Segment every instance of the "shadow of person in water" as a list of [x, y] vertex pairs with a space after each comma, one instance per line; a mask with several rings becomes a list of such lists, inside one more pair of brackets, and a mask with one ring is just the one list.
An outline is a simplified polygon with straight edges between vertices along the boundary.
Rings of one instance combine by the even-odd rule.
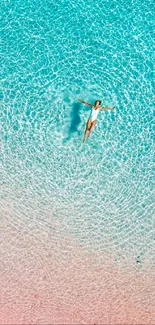
[[69, 134], [72, 135], [72, 133], [77, 132], [79, 135], [79, 132], [78, 127], [81, 122], [81, 119], [79, 114], [80, 108], [81, 107], [79, 103], [74, 103], [72, 106], [71, 117], [71, 121], [69, 129]]
[[72, 136], [75, 132], [76, 133], [79, 135], [81, 134], [79, 130], [78, 129], [79, 124], [80, 126], [81, 120], [80, 116], [79, 114], [81, 106], [80, 103], [73, 103], [72, 108], [70, 115], [71, 119], [70, 121], [70, 125], [68, 131], [68, 137], [66, 137], [63, 141], [64, 143], [68, 141]]

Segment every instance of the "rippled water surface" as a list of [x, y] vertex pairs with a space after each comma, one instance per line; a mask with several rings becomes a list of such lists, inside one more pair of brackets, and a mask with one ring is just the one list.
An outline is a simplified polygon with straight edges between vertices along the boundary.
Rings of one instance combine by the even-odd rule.
[[[14, 1], [5, 0], [1, 6], [1, 69], [0, 73], [1, 85], [0, 90], [2, 167], [1, 168], [2, 181], [1, 202], [2, 219], [1, 238], [2, 249], [1, 259], [9, 262], [3, 267], [3, 283], [11, 287], [9, 275], [10, 264], [19, 266], [26, 261], [23, 269], [32, 269], [30, 257], [25, 254], [28, 240], [35, 239], [42, 242], [42, 251], [53, 250], [53, 263], [64, 258], [61, 244], [58, 249], [56, 244], [64, 238], [72, 238], [73, 261], [79, 246], [83, 249], [85, 254], [92, 254], [99, 263], [100, 254], [125, 271], [130, 266], [145, 273], [154, 268], [154, 216], [155, 212], [154, 197], [154, 104], [155, 100], [154, 85], [155, 41], [154, 35], [155, 25], [155, 5], [153, 0], [143, 2], [139, 0], [131, 1], [76, 1], [62, 0]], [[116, 106], [115, 111], [100, 112], [95, 130], [85, 144], [81, 143], [90, 108], [78, 102], [79, 97], [93, 104], [96, 99], [101, 99], [104, 106]], [[39, 318], [32, 319], [37, 322], [75, 322], [115, 322], [112, 318], [105, 318], [94, 311], [89, 319], [72, 317], [65, 309], [62, 318], [53, 312], [54, 318], [48, 318], [47, 309], [43, 319]], [[25, 318], [26, 306], [21, 312], [13, 311], [9, 319], [7, 308], [2, 310], [2, 322], [9, 324], [10, 320], [18, 321], [29, 322], [31, 317]], [[145, 320], [147, 324], [152, 324], [155, 319], [151, 310], [149, 316]], [[43, 254], [38, 252], [35, 256], [37, 260], [42, 259]], [[151, 307], [153, 296], [145, 297]], [[22, 252], [20, 248], [21, 241], [26, 242]], [[67, 255], [69, 244], [64, 244]], [[126, 318], [120, 316], [119, 322], [123, 322]], [[135, 324], [140, 324], [142, 319], [139, 317]], [[56, 300], [52, 306], [60, 304]], [[35, 250], [33, 242], [31, 253]], [[74, 264], [78, 266], [78, 257]], [[6, 299], [4, 287], [3, 299]], [[131, 318], [130, 323], [135, 320]]]

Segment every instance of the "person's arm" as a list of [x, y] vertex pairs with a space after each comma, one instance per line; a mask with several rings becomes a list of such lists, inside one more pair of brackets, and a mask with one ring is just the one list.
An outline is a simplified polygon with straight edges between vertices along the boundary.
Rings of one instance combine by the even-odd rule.
[[114, 107], [110, 108], [106, 107], [100, 107], [100, 110], [114, 110], [116, 108]]
[[88, 106], [93, 107], [93, 105], [82, 100], [83, 99], [79, 99], [77, 100], [84, 104]]

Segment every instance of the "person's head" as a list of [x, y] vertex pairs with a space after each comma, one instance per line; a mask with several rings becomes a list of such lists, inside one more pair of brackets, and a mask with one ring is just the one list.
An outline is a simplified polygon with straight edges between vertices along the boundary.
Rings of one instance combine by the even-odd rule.
[[96, 100], [95, 102], [95, 106], [99, 107], [97, 106], [101, 105], [101, 101], [100, 100]]

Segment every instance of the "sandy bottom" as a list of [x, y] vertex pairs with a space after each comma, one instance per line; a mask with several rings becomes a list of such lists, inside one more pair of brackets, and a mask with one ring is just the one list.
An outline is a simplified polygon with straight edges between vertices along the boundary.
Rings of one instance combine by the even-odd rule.
[[61, 229], [61, 224], [50, 215], [47, 225], [38, 224], [37, 229], [35, 224], [23, 221], [25, 216], [14, 216], [10, 213], [6, 212], [2, 214], [0, 245], [0, 324], [100, 324], [155, 324], [155, 311], [153, 303], [155, 300], [155, 288], [153, 276], [153, 271], [146, 265], [142, 268], [126, 266], [116, 265], [112, 258], [108, 258], [106, 252], [89, 252], [73, 238], [64, 233]]

